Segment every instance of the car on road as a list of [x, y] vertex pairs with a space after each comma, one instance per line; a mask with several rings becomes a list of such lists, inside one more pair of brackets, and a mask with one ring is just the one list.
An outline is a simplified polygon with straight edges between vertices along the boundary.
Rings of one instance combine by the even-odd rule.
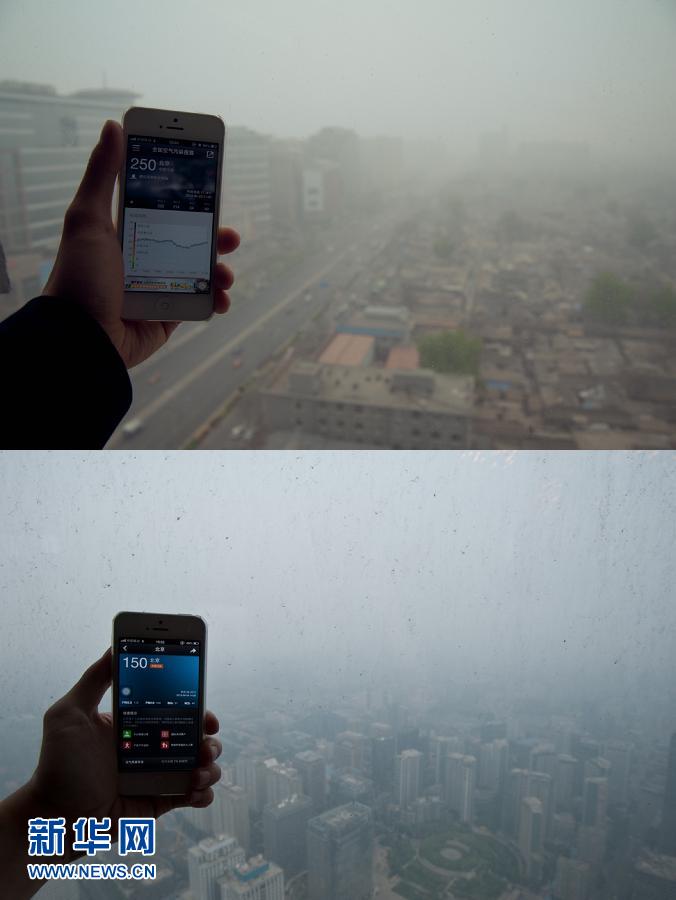
[[139, 417], [133, 418], [123, 425], [122, 429], [122, 433], [125, 438], [131, 438], [140, 432], [143, 428], [143, 422]]

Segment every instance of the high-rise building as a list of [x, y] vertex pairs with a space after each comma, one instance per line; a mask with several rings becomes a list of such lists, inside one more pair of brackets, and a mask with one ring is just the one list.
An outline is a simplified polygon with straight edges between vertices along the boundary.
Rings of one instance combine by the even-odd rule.
[[270, 167], [271, 213], [273, 222], [280, 225], [287, 226], [299, 225], [301, 220], [302, 180], [302, 168], [303, 164], [302, 149], [299, 142], [288, 140], [274, 140], [271, 146]]
[[496, 739], [481, 744], [479, 752], [478, 777], [478, 787], [484, 789], [497, 792], [502, 789], [506, 777], [508, 761], [508, 742], [504, 739]]
[[303, 217], [307, 222], [320, 221], [330, 221], [342, 211], [344, 197], [343, 184], [338, 164], [327, 160], [319, 160], [303, 167], [301, 178], [301, 204]]
[[307, 833], [308, 861], [308, 900], [370, 900], [373, 888], [372, 864], [373, 842], [371, 809], [359, 803], [353, 803], [332, 809], [310, 820]]
[[455, 736], [437, 736], [432, 739], [431, 745], [432, 755], [432, 763], [434, 774], [435, 784], [444, 784], [446, 773], [446, 759], [450, 752], [460, 752], [461, 748], [461, 743], [459, 738]]
[[395, 739], [393, 735], [382, 735], [371, 738], [371, 759], [373, 782], [378, 791], [387, 791], [392, 789], [394, 776], [395, 744]]
[[422, 754], [416, 750], [404, 750], [395, 758], [395, 790], [396, 800], [401, 809], [405, 808], [419, 796], [422, 783]]
[[515, 768], [510, 771], [507, 781], [506, 793], [503, 808], [503, 828], [513, 838], [518, 839], [522, 800], [528, 795], [528, 787], [529, 773], [527, 769]]
[[518, 843], [520, 851], [526, 864], [526, 873], [529, 878], [538, 881], [542, 873], [542, 859], [544, 835], [544, 826], [543, 809], [541, 801], [537, 797], [527, 796], [522, 801], [520, 818]]
[[309, 797], [297, 794], [275, 805], [267, 805], [263, 812], [263, 836], [265, 857], [282, 867], [287, 879], [306, 868], [306, 838], [307, 824], [313, 813], [313, 804]]
[[260, 813], [267, 801], [267, 788], [266, 783], [267, 769], [264, 757], [244, 754], [237, 758], [235, 766], [235, 776], [236, 784], [245, 790], [250, 809]]
[[219, 886], [219, 879], [227, 872], [236, 866], [245, 863], [245, 854], [234, 837], [221, 835], [216, 837], [206, 838], [188, 850], [188, 863], [190, 890], [195, 900], [221, 900], [221, 894]]
[[298, 753], [294, 758], [294, 766], [301, 777], [303, 793], [312, 800], [314, 812], [318, 813], [323, 810], [326, 800], [326, 764], [324, 758], [314, 750], [308, 750]]
[[608, 789], [608, 778], [591, 777], [584, 780], [582, 819], [582, 825], [593, 827], [604, 827], [606, 820]]
[[447, 758], [446, 765], [445, 798], [450, 807], [458, 816], [463, 823], [472, 823], [474, 816], [474, 795], [476, 775], [476, 758], [472, 756], [466, 756], [462, 754], [450, 753]]
[[539, 745], [532, 750], [531, 755], [530, 769], [533, 771], [547, 774], [551, 777], [552, 781], [556, 778], [558, 763], [558, 755], [553, 745]]
[[587, 900], [591, 883], [591, 874], [589, 864], [577, 859], [560, 856], [557, 861], [556, 875], [553, 887], [553, 895], [556, 900]]
[[[4, 250], [11, 277], [9, 304], [17, 306], [41, 292], [59, 243], [64, 215], [84, 172], [88, 157], [106, 119], [120, 119], [125, 109], [134, 104], [137, 94], [127, 90], [100, 88], [61, 95], [50, 85], [5, 80], [0, 82], [0, 245]], [[0, 289], [5, 294], [6, 285]]]
[[281, 869], [273, 863], [267, 861], [261, 856], [250, 859], [247, 863], [236, 866], [231, 872], [221, 878], [219, 882], [220, 892], [220, 900], [284, 900], [284, 875]]
[[629, 797], [629, 776], [632, 759], [632, 745], [621, 741], [611, 741], [605, 746], [604, 757], [610, 762], [609, 789], [609, 802], [615, 804], [627, 804]]
[[676, 857], [676, 731], [671, 737], [668, 756], [667, 773], [660, 832], [660, 846], [664, 853]]
[[335, 127], [325, 127], [306, 141], [306, 148], [308, 159], [315, 162], [322, 161], [330, 161], [336, 164], [340, 173], [342, 188], [347, 198], [354, 198], [358, 196], [361, 189], [360, 152], [359, 139], [356, 133], [347, 129]]
[[282, 801], [296, 795], [303, 794], [302, 780], [297, 770], [289, 765], [276, 763], [276, 760], [269, 760], [265, 762], [267, 767], [266, 778], [266, 792], [267, 802], [272, 805], [277, 805]]
[[578, 763], [577, 759], [567, 754], [558, 754], [555, 782], [555, 802], [557, 811], [569, 811], [571, 808], [575, 790], [576, 773]]
[[370, 739], [363, 733], [347, 731], [337, 735], [334, 750], [334, 761], [336, 768], [353, 769], [369, 777], [371, 772], [371, 746]]
[[585, 760], [584, 769], [584, 779], [600, 777], [609, 779], [611, 770], [611, 764], [609, 760], [603, 757], [600, 756]]
[[271, 141], [269, 137], [243, 127], [230, 127], [228, 131], [223, 183], [223, 217], [250, 239], [269, 232], [272, 216], [271, 173], [270, 165]]
[[241, 786], [226, 784], [221, 781], [213, 787], [214, 795], [214, 801], [207, 809], [210, 814], [211, 822], [211, 833], [216, 834], [227, 834], [235, 837], [242, 848], [247, 852], [250, 844], [250, 831], [249, 806], [246, 791]]
[[330, 780], [329, 803], [333, 807], [345, 804], [356, 800], [369, 806], [373, 804], [374, 792], [373, 781], [352, 770], [338, 771], [333, 773]]
[[574, 789], [575, 796], [580, 796], [583, 792], [585, 762], [600, 755], [600, 746], [599, 742], [589, 737], [578, 735], [571, 735], [571, 753], [577, 760], [576, 777]]
[[543, 840], [547, 840], [551, 829], [551, 818], [553, 814], [552, 793], [552, 779], [550, 775], [543, 772], [535, 771], [529, 772], [528, 785], [528, 796], [533, 796], [541, 800], [543, 813], [542, 824]]

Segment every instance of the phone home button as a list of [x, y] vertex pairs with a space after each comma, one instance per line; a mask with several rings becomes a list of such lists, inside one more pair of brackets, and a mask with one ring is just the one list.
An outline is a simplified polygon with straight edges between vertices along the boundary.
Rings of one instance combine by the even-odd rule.
[[156, 307], [159, 312], [164, 313], [169, 312], [172, 308], [172, 302], [168, 300], [164, 299], [158, 301]]

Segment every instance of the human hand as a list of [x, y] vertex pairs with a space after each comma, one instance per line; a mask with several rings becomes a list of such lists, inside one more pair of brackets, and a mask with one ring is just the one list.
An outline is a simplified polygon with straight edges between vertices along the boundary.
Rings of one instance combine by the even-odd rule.
[[[183, 806], [206, 807], [213, 801], [212, 785], [220, 780], [221, 770], [215, 762], [222, 750], [220, 741], [214, 737], [206, 737], [200, 746], [199, 757], [200, 767], [193, 772], [191, 791], [185, 796], [123, 796], [118, 793], [116, 743], [111, 714], [98, 712], [98, 706], [112, 679], [112, 652], [108, 651], [88, 669], [74, 687], [45, 713], [42, 745], [37, 769], [27, 787], [30, 797], [30, 808], [42, 810], [39, 815], [66, 818], [68, 832], [72, 832], [69, 825], [81, 816], [111, 819], [113, 842], [116, 838], [117, 821], [119, 817], [158, 817], [174, 808]], [[218, 732], [219, 724], [213, 713], [206, 712], [203, 730], [210, 736]]]
[[[45, 294], [74, 300], [87, 310], [106, 332], [129, 369], [150, 356], [166, 342], [179, 323], [169, 322], [127, 321], [122, 318], [124, 287], [122, 252], [111, 214], [113, 191], [123, 160], [123, 130], [117, 122], [110, 120], [104, 124], [99, 142], [93, 150], [87, 168], [77, 192], [66, 213], [62, 237], [55, 263], [44, 290]], [[227, 292], [234, 282], [232, 270], [221, 262], [215, 268], [215, 313], [227, 313], [230, 303]], [[239, 245], [240, 237], [232, 228], [220, 228], [218, 234], [218, 254], [232, 253]]]

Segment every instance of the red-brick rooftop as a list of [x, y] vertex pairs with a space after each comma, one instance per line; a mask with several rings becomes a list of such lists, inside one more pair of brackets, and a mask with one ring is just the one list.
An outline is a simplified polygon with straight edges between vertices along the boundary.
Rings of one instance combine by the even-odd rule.
[[419, 368], [419, 352], [415, 346], [395, 346], [390, 351], [385, 366], [388, 369], [413, 370]]

